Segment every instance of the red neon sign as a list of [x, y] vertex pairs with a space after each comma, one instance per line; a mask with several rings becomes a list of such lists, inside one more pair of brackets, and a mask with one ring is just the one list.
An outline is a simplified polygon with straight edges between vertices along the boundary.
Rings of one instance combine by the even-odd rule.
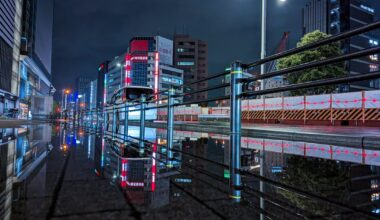
[[152, 171], [151, 188], [152, 192], [154, 192], [156, 187], [156, 175], [157, 171], [156, 160], [157, 144], [153, 144], [152, 162]]
[[159, 73], [159, 53], [157, 52], [155, 52], [155, 60], [154, 77], [154, 88], [155, 98], [157, 101], [158, 97], [159, 85], [158, 81]]
[[127, 159], [122, 159], [121, 176], [121, 187], [126, 187], [127, 185]]
[[125, 82], [124, 82], [126, 86], [131, 85], [132, 81], [130, 76], [131, 72], [131, 55], [129, 54], [127, 54], [125, 58]]

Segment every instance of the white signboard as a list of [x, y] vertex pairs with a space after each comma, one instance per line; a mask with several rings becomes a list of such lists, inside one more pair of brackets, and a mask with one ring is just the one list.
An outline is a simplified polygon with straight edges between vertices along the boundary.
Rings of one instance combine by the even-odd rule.
[[375, 90], [377, 91], [366, 91], [365, 94], [365, 108], [380, 108], [380, 90]]
[[283, 142], [284, 148], [284, 153], [290, 154], [293, 155], [304, 155], [305, 153], [305, 144], [306, 143], [302, 142], [285, 141]]
[[271, 98], [269, 99], [265, 99], [265, 109], [268, 110], [281, 110], [282, 108], [282, 98]]
[[264, 99], [252, 99], [254, 100], [249, 100], [249, 110], [252, 111], [257, 111], [264, 110]]
[[352, 93], [348, 93], [334, 94], [332, 96], [332, 102], [333, 100], [332, 107], [335, 109], [345, 109], [356, 108], [360, 108], [362, 107], [362, 103], [361, 101], [362, 97], [362, 93], [360, 92], [350, 92]]
[[157, 49], [159, 53], [159, 57], [160, 63], [169, 65], [173, 65], [173, 41], [162, 37], [160, 36], [156, 36]]
[[319, 109], [329, 109], [330, 107], [330, 95], [314, 95], [310, 96], [306, 96], [306, 109], [310, 110]]
[[242, 100], [241, 107], [242, 107], [242, 111], [248, 111], [249, 109], [249, 100]]
[[304, 108], [304, 97], [302, 96], [298, 96], [296, 97], [285, 97], [284, 100], [284, 109], [287, 110], [303, 110]]

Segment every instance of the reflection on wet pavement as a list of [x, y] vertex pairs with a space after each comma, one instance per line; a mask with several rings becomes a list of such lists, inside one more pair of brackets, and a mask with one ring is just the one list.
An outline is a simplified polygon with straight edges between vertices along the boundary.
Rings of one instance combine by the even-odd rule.
[[380, 214], [380, 167], [380, 149], [372, 148], [366, 149], [299, 142], [242, 137], [241, 159], [242, 163], [242, 202], [234, 203], [229, 197], [229, 137], [223, 135], [181, 131], [174, 131], [173, 156], [170, 161], [166, 156], [166, 130], [149, 128], [145, 130], [145, 148], [139, 148], [139, 128], [131, 126], [128, 131], [129, 138], [115, 137], [110, 132], [86, 128], [78, 128], [67, 125], [49, 125], [45, 124], [26, 127], [1, 130], [0, 167], [0, 219], [124, 219], [257, 219], [261, 217], [269, 219], [303, 219], [307, 218], [328, 219], [368, 219]]

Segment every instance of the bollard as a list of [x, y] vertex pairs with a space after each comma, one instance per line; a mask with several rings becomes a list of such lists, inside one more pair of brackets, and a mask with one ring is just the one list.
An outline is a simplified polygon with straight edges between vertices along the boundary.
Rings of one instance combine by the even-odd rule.
[[140, 153], [144, 153], [144, 149], [145, 145], [144, 143], [145, 133], [145, 112], [146, 98], [145, 94], [142, 94], [140, 100], [140, 134], [139, 151]]
[[170, 168], [173, 167], [172, 161], [173, 157], [173, 151], [172, 153], [173, 143], [173, 138], [174, 118], [174, 106], [173, 108], [174, 100], [175, 89], [172, 87], [171, 87], [168, 92], [168, 98], [167, 117], [167, 149], [166, 166]]
[[231, 65], [230, 84], [230, 147], [230, 198], [236, 202], [240, 202], [241, 198], [241, 179], [240, 175], [237, 170], [241, 168], [240, 159], [241, 133], [241, 100], [240, 96], [242, 92], [242, 84], [238, 80], [242, 78], [243, 73], [240, 61], [236, 61]]
[[125, 105], [124, 120], [125, 118], [124, 129], [124, 137], [125, 139], [123, 140], [127, 141], [128, 139], [128, 126], [129, 114], [129, 110], [128, 103], [126, 103]]

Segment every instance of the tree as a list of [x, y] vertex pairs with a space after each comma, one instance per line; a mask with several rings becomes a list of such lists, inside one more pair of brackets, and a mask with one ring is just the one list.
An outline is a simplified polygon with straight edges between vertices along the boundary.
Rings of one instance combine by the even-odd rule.
[[[311, 50], [309, 50], [286, 57], [279, 59], [277, 65], [277, 69], [284, 69], [310, 62], [326, 59], [326, 58], [338, 56], [342, 54], [339, 42], [335, 42], [330, 44], [321, 46]], [[333, 64], [311, 69], [304, 70], [299, 72], [292, 73], [287, 75], [287, 79], [290, 84], [294, 84], [306, 82], [323, 79], [339, 77], [345, 75], [344, 63], [339, 63], [337, 64]], [[305, 95], [320, 94], [329, 93], [333, 92], [336, 88], [336, 86], [322, 86], [322, 87], [298, 90], [290, 92], [293, 95]], [[323, 39], [330, 36], [318, 30], [315, 31], [307, 34], [297, 43], [297, 48]]]

